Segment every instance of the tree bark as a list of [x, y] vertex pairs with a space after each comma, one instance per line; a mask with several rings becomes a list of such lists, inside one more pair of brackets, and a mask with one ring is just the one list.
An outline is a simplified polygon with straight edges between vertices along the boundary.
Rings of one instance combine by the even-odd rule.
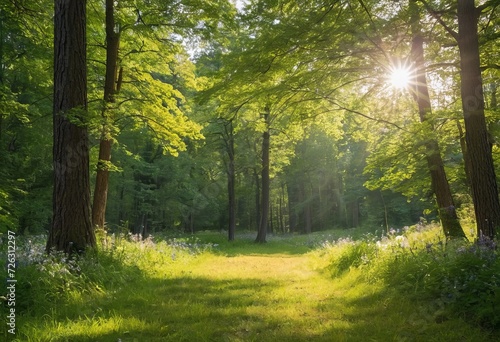
[[285, 233], [285, 223], [284, 212], [283, 207], [285, 203], [285, 195], [284, 184], [282, 184], [281, 189], [281, 193], [279, 199], [279, 225], [281, 233]]
[[253, 177], [255, 184], [255, 194], [254, 198], [255, 202], [255, 225], [258, 230], [258, 225], [260, 224], [261, 210], [260, 201], [261, 197], [260, 184], [260, 180], [257, 168], [254, 167], [252, 171], [253, 171]]
[[[465, 238], [456, 210], [448, 180], [445, 171], [437, 139], [429, 138], [425, 143], [427, 163], [431, 178], [432, 189], [435, 196], [439, 215], [444, 233], [447, 238]], [[416, 0], [410, 1], [411, 17], [411, 28], [413, 37], [412, 44], [412, 58], [414, 65], [416, 74], [414, 80], [413, 94], [418, 108], [421, 123], [427, 123], [432, 110], [426, 77], [425, 62], [423, 43], [423, 39], [420, 28], [420, 19], [419, 10], [416, 4]], [[431, 129], [434, 130], [434, 125], [430, 122]]]
[[261, 243], [265, 243], [268, 226], [269, 214], [270, 190], [270, 175], [269, 171], [270, 163], [270, 143], [269, 120], [270, 111], [268, 107], [266, 107], [264, 117], [266, 125], [266, 129], [263, 134], [262, 149], [262, 160], [261, 183], [261, 199], [260, 222], [256, 242]]
[[112, 140], [109, 127], [108, 118], [108, 106], [115, 102], [115, 95], [119, 86], [117, 80], [117, 74], [118, 56], [120, 36], [116, 29], [114, 17], [114, 0], [106, 0], [106, 67], [104, 91], [104, 106], [102, 112], [102, 117], [103, 121], [99, 149], [99, 158], [97, 166], [96, 177], [92, 209], [92, 223], [94, 227], [104, 228], [105, 222], [105, 216], [107, 201], [109, 182], [109, 169], [111, 158]]
[[235, 166], [234, 135], [233, 124], [231, 120], [226, 125], [227, 146], [227, 151], [229, 159], [227, 172], [228, 174], [228, 198], [229, 212], [228, 235], [228, 241], [234, 241], [235, 237], [236, 221], [236, 204], [235, 181], [236, 181], [235, 174]]
[[463, 131], [461, 123], [457, 120], [457, 127], [459, 132], [459, 136], [460, 144], [464, 162], [464, 168], [466, 179], [466, 184], [469, 191], [470, 193], [470, 179], [471, 167], [469, 155], [467, 151], [467, 146], [465, 137], [465, 133]]
[[47, 243], [47, 251], [54, 249], [70, 254], [74, 252], [82, 252], [88, 247], [92, 247], [96, 245], [95, 235], [91, 225], [90, 202], [89, 145], [88, 134], [86, 126], [87, 91], [86, 86], [87, 79], [86, 58], [86, 0], [56, 0], [54, 18], [54, 62], [53, 145], [54, 184], [53, 195], [53, 221]]
[[484, 111], [484, 99], [480, 65], [478, 33], [477, 33], [480, 10], [476, 8], [473, 0], [458, 0], [458, 43], [460, 52], [461, 76], [461, 91], [462, 105], [465, 125], [467, 150], [470, 161], [470, 183], [476, 218], [478, 236], [483, 236], [494, 238], [496, 229], [500, 224], [500, 205], [492, 153], [492, 149], [487, 129]]

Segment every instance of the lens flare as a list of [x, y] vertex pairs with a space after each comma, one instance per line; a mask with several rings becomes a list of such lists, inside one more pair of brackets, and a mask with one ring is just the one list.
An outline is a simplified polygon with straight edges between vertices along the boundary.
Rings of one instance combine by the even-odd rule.
[[408, 87], [412, 77], [412, 72], [410, 68], [403, 66], [397, 66], [399, 67], [392, 68], [390, 72], [389, 79], [390, 82], [393, 88], [402, 89]]

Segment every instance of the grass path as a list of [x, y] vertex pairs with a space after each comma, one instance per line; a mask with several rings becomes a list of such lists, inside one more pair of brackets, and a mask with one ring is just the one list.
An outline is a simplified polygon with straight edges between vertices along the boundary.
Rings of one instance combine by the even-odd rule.
[[[379, 284], [370, 284], [363, 280], [359, 271], [354, 270], [337, 279], [322, 271], [328, 262], [316, 252], [309, 253], [291, 248], [276, 250], [272, 245], [258, 246], [248, 244], [249, 248], [226, 250], [218, 254], [208, 253], [192, 258], [180, 258], [174, 262], [166, 256], [155, 264], [135, 271], [138, 276], [114, 288], [108, 288], [101, 298], [80, 298], [62, 308], [58, 307], [54, 314], [18, 323], [25, 324], [24, 337], [18, 341], [58, 341], [147, 342], [151, 341], [232, 342], [355, 341], [440, 341], [495, 341], [459, 320], [436, 320], [434, 312], [423, 306], [396, 295]], [[127, 268], [115, 272], [130, 272]]]
[[[327, 264], [314, 255], [258, 254], [259, 255], [217, 256], [205, 259], [190, 268], [189, 279], [194, 283], [202, 284], [208, 281], [212, 285], [204, 288], [205, 294], [193, 302], [193, 310], [199, 313], [197, 317], [198, 323], [184, 328], [178, 339], [188, 341], [328, 341], [487, 341], [486, 337], [471, 332], [469, 327], [464, 327], [463, 322], [452, 321], [436, 323], [433, 316], [413, 303], [400, 299], [392, 299], [377, 286], [356, 281], [360, 274], [353, 272], [348, 276], [335, 281], [320, 269]], [[191, 287], [190, 291], [198, 292]]]
[[193, 272], [202, 277], [209, 277], [228, 282], [246, 280], [256, 284], [255, 288], [250, 290], [249, 296], [254, 302], [244, 310], [250, 316], [255, 317], [254, 328], [246, 327], [244, 321], [237, 335], [252, 337], [258, 337], [262, 339], [275, 340], [274, 337], [282, 337], [288, 331], [293, 331], [295, 336], [286, 336], [296, 339], [303, 334], [305, 339], [319, 335], [332, 324], [332, 315], [321, 308], [322, 304], [329, 299], [338, 296], [330, 281], [311, 268], [310, 260], [303, 256], [291, 256], [270, 255], [266, 256], [241, 256], [226, 258], [219, 258], [209, 263], [200, 264]]
[[[297, 256], [269, 254], [271, 255], [248, 255], [229, 257], [214, 257], [203, 261], [190, 270], [193, 279], [211, 279], [224, 285], [225, 296], [229, 295], [229, 300], [224, 303], [231, 307], [241, 307], [239, 313], [233, 316], [227, 330], [218, 336], [212, 336], [211, 340], [230, 341], [289, 341], [332, 340], [326, 336], [325, 332], [336, 327], [346, 327], [339, 313], [331, 312], [326, 308], [333, 298], [339, 298], [339, 291], [332, 286], [332, 281], [314, 269], [311, 258], [303, 255]], [[243, 283], [250, 285], [243, 289], [238, 285]]]

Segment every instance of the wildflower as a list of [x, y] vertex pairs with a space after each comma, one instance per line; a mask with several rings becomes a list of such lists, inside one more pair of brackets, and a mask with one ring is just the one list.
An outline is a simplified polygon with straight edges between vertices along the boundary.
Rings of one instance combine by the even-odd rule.
[[405, 248], [409, 247], [409, 245], [408, 241], [405, 236], [399, 235], [397, 236], [396, 236], [395, 240], [399, 245], [401, 248]]

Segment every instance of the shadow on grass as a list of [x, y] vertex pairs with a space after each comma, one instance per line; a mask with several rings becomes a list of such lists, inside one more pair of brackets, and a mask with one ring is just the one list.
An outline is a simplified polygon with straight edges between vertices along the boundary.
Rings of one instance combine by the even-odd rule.
[[108, 297], [88, 305], [94, 314], [78, 312], [79, 306], [73, 307], [74, 313], [71, 317], [51, 317], [44, 320], [49, 327], [41, 334], [26, 337], [23, 341], [74, 341], [78, 342], [97, 341], [119, 341], [124, 342], [147, 341], [260, 341], [265, 342], [298, 341], [491, 341], [486, 335], [471, 335], [470, 328], [458, 327], [455, 322], [439, 324], [426, 319], [425, 313], [417, 311], [411, 316], [412, 306], [393, 300], [385, 301], [385, 293], [376, 293], [354, 300], [344, 301], [339, 298], [329, 298], [315, 304], [318, 315], [314, 317], [307, 316], [289, 317], [283, 309], [283, 305], [293, 305], [293, 300], [287, 304], [265, 296], [281, 285], [275, 281], [262, 281], [254, 279], [228, 279], [219, 281], [199, 277], [183, 276], [178, 278], [162, 280], [144, 277]]
[[[24, 337], [20, 340], [39, 341], [177, 341], [262, 341], [268, 340], [265, 335], [275, 336], [271, 340], [306, 341], [311, 337], [306, 334], [299, 338], [302, 333], [298, 331], [294, 333], [295, 337], [291, 339], [288, 330], [280, 332], [280, 328], [287, 321], [286, 316], [278, 319], [271, 315], [260, 315], [271, 305], [265, 295], [280, 285], [272, 280], [264, 282], [254, 279], [229, 279], [218, 281], [199, 277], [183, 276], [176, 278], [163, 280], [144, 277], [113, 293], [99, 300], [95, 299], [82, 309], [81, 303], [68, 303], [64, 311], [74, 313], [63, 317], [46, 316], [34, 322], [23, 322], [38, 325], [36, 332], [24, 331]], [[57, 312], [57, 307], [47, 308], [47, 312]]]
[[[82, 297], [67, 301], [35, 303], [44, 307], [36, 310], [36, 315], [19, 316], [19, 341], [100, 341], [104, 342], [193, 341], [270, 341], [275, 342], [290, 341], [489, 341], [488, 337], [458, 321], [438, 323], [428, 319], [426, 311], [418, 311], [416, 305], [395, 298], [391, 293], [371, 290], [356, 296], [345, 296], [346, 289], [341, 289], [333, 295], [319, 299], [297, 291], [286, 292], [281, 288], [292, 287], [299, 288], [304, 285], [287, 278], [229, 278], [219, 279], [194, 275], [190, 271], [188, 262], [184, 271], [177, 271], [176, 276], [152, 277], [135, 266], [129, 266], [116, 259], [102, 257], [100, 261], [102, 270], [93, 272], [92, 277], [103, 276], [104, 288], [98, 292], [84, 292]], [[240, 240], [219, 249], [227, 255], [247, 254], [274, 255], [280, 254], [299, 255], [307, 252], [294, 245], [270, 240], [268, 244], [259, 245], [250, 240]], [[307, 277], [302, 281], [313, 281]], [[349, 286], [358, 286], [352, 282]]]

